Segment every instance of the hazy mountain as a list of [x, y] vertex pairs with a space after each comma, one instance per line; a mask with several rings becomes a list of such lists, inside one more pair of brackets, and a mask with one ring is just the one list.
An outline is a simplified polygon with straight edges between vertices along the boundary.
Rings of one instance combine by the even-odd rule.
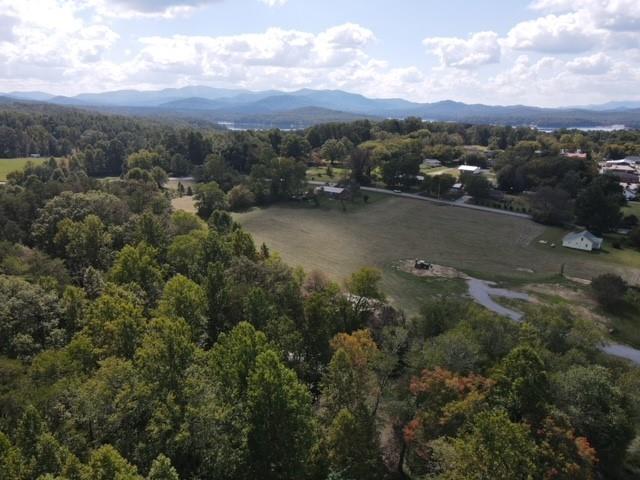
[[158, 105], [158, 108], [173, 110], [171, 109], [182, 110], [213, 110], [221, 108], [229, 104], [223, 100], [215, 100], [199, 97], [191, 97], [189, 98], [175, 100]]
[[44, 92], [36, 91], [28, 91], [26, 92], [11, 92], [0, 95], [11, 98], [23, 100], [38, 101], [48, 101], [55, 96]]
[[592, 105], [582, 106], [577, 108], [595, 111], [620, 111], [625, 110], [640, 109], [640, 101], [612, 101], [607, 103]]
[[429, 120], [493, 124], [527, 125], [534, 124], [543, 127], [591, 127], [618, 124], [640, 128], [640, 102], [611, 102], [606, 104], [579, 108], [543, 108], [519, 105], [507, 106], [495, 106], [479, 104], [467, 104], [448, 100], [432, 103], [417, 103], [397, 98], [387, 99], [368, 98], [362, 95], [336, 90], [316, 90], [306, 89], [290, 92], [270, 90], [256, 92], [238, 89], [225, 89], [202, 86], [190, 86], [152, 91], [124, 90], [110, 92], [81, 94], [73, 97], [53, 96], [43, 92], [15, 92], [4, 95], [15, 99], [46, 102], [54, 104], [143, 116], [189, 119], [211, 122], [244, 122], [254, 124], [261, 122], [280, 125], [294, 124], [300, 126], [305, 122], [309, 125], [324, 121], [336, 121], [360, 118], [400, 118], [415, 116]]

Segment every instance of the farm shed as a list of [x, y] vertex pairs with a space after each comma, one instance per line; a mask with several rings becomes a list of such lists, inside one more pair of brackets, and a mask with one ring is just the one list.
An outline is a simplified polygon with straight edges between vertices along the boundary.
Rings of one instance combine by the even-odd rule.
[[481, 168], [477, 166], [469, 165], [461, 165], [458, 169], [461, 174], [464, 173], [478, 174], [481, 172]]
[[563, 247], [587, 251], [598, 250], [602, 248], [603, 239], [595, 236], [587, 230], [580, 232], [573, 232], [566, 235], [563, 240]]
[[341, 187], [327, 186], [321, 186], [316, 188], [316, 193], [323, 193], [329, 197], [334, 198], [342, 198], [346, 195], [347, 191], [346, 189]]
[[438, 167], [442, 166], [442, 162], [436, 159], [424, 159], [422, 163], [424, 166], [431, 167]]

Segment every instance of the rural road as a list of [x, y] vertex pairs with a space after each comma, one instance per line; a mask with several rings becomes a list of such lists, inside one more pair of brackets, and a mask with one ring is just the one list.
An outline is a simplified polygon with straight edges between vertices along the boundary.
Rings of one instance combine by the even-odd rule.
[[[362, 191], [378, 193], [399, 197], [425, 201], [437, 204], [463, 208], [510, 216], [520, 218], [531, 219], [531, 216], [527, 214], [519, 213], [476, 205], [454, 202], [432, 198], [419, 195], [401, 192], [395, 192], [391, 190], [381, 188], [369, 187], [359, 187]], [[308, 181], [309, 184], [317, 186], [324, 186], [328, 183], [317, 181]]]

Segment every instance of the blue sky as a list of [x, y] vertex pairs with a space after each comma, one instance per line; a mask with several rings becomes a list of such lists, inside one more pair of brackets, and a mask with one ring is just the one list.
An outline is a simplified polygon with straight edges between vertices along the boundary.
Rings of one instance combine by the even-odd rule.
[[499, 104], [571, 105], [640, 99], [640, 1], [636, 0], [421, 0], [0, 0], [0, 91], [37, 89], [62, 94], [129, 88], [153, 89], [197, 84], [254, 89], [338, 88], [378, 97], [401, 97], [419, 101], [455, 100]]

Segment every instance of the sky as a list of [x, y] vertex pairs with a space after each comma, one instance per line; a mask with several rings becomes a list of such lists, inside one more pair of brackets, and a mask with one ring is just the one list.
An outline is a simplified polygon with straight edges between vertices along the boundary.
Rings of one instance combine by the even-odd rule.
[[62, 95], [132, 88], [147, 89], [201, 85], [259, 90], [340, 89], [379, 98], [398, 97], [426, 103], [448, 99], [470, 103], [560, 106], [597, 104], [617, 100], [640, 100], [640, 0], [219, 0], [0, 0], [0, 92], [40, 90]]

